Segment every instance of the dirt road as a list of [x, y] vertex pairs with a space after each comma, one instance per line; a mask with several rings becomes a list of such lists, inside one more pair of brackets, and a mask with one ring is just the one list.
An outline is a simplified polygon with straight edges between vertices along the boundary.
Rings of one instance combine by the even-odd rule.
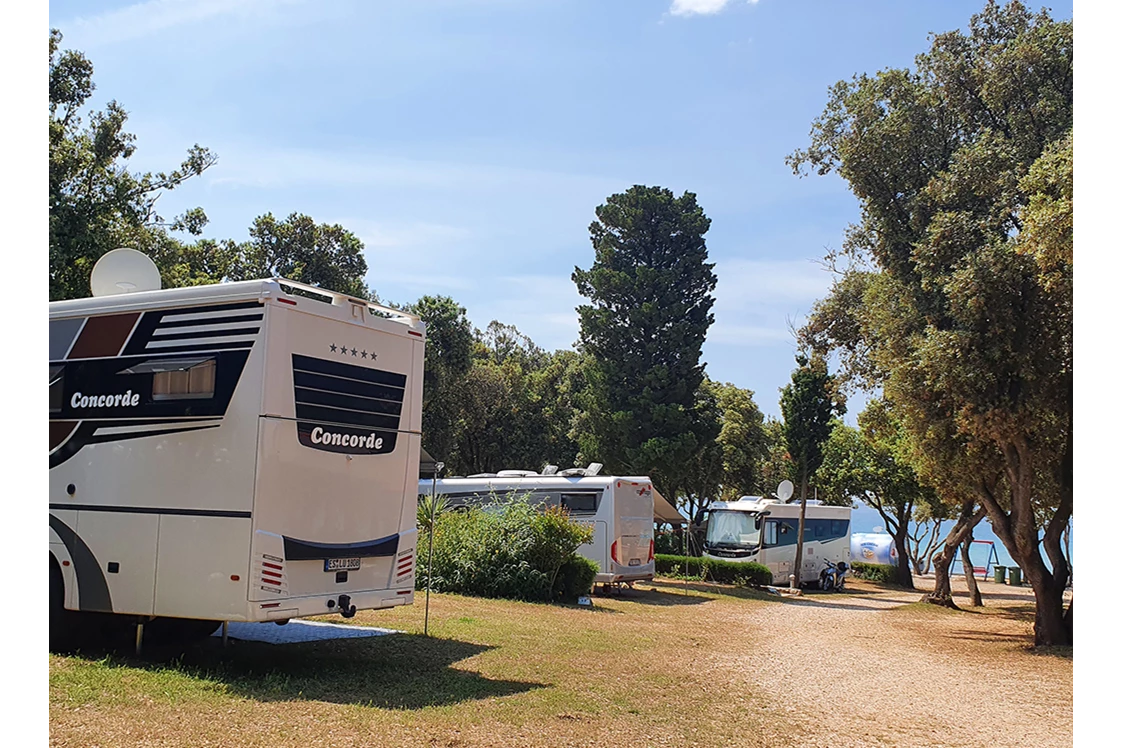
[[[746, 685], [776, 694], [769, 706], [776, 718], [796, 727], [797, 745], [842, 748], [852, 746], [905, 746], [1013, 748], [1073, 745], [1073, 687], [1071, 649], [1042, 655], [1029, 649], [1033, 598], [1029, 588], [983, 583], [984, 609], [967, 608], [959, 612], [914, 605], [921, 593], [888, 591], [857, 581], [843, 594], [813, 593], [756, 611], [742, 623], [758, 645], [755, 654], [738, 657]], [[919, 588], [931, 589], [932, 579], [917, 579]], [[963, 579], [957, 579], [952, 589], [962, 590]]]

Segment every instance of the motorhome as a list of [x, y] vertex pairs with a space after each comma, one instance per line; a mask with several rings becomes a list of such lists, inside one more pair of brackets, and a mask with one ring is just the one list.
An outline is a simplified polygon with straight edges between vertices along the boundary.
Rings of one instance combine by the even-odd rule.
[[[775, 499], [745, 496], [737, 501], [713, 503], [709, 509], [703, 554], [711, 558], [737, 562], [755, 561], [769, 568], [776, 584], [787, 585], [794, 570], [799, 527], [800, 505], [796, 503], [783, 503]], [[809, 500], [806, 505], [802, 566], [796, 583], [817, 582], [826, 561], [850, 561], [851, 507], [826, 506]]]
[[54, 640], [106, 615], [136, 625], [139, 642], [145, 623], [201, 621], [190, 630], [211, 632], [226, 621], [275, 621], [404, 605], [412, 602], [425, 326], [418, 317], [360, 299], [279, 278], [160, 290], [158, 272], [153, 288], [50, 303], [50, 605]]
[[578, 548], [578, 553], [596, 563], [599, 568], [594, 583], [608, 589], [654, 578], [654, 517], [655, 491], [649, 477], [598, 476], [599, 465], [588, 468], [575, 468], [548, 475], [529, 471], [509, 470], [496, 473], [437, 479], [435, 488], [431, 479], [420, 480], [418, 486], [419, 496], [434, 494], [446, 498], [451, 509], [499, 504], [523, 496], [541, 507], [558, 506], [565, 508], [575, 521], [586, 524], [593, 529], [593, 541]]

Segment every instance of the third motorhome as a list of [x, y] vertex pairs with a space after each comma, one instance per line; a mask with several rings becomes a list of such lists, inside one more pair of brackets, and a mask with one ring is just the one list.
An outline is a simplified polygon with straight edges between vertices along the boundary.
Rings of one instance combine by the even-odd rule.
[[[738, 562], [754, 561], [770, 568], [776, 585], [787, 585], [794, 569], [799, 523], [800, 505], [783, 503], [773, 499], [746, 496], [735, 502], [716, 502], [710, 506], [703, 555], [723, 560]], [[809, 501], [806, 507], [802, 566], [797, 583], [817, 582], [825, 561], [850, 561], [850, 507], [827, 506]]]

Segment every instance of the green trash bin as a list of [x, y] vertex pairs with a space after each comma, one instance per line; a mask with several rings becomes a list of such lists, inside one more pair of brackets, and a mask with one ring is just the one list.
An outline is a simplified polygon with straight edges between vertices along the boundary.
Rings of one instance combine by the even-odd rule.
[[1020, 568], [1016, 567], [1010, 567], [1009, 571], [1010, 581], [1010, 585], [1015, 586], [1021, 586], [1021, 572]]
[[994, 568], [994, 575], [993, 579], [995, 583], [1001, 584], [1005, 584], [1006, 576], [1006, 566], [996, 565]]

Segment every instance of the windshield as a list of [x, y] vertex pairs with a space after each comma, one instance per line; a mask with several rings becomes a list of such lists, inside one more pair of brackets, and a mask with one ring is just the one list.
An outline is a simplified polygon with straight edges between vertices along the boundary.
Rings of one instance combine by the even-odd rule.
[[759, 545], [760, 530], [759, 523], [760, 519], [758, 514], [754, 512], [717, 510], [710, 513], [708, 524], [706, 540], [708, 547], [755, 547]]

